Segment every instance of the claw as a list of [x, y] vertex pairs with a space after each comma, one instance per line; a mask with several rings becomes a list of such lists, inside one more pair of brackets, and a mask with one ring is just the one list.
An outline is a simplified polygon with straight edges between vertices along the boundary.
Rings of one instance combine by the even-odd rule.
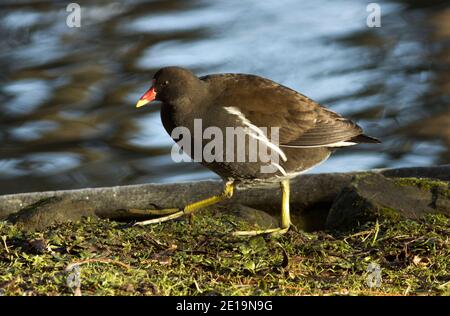
[[151, 224], [160, 223], [180, 217], [187, 214], [191, 214], [195, 211], [202, 208], [215, 204], [222, 201], [222, 200], [231, 198], [233, 194], [233, 181], [228, 181], [225, 186], [224, 190], [221, 195], [211, 197], [185, 206], [182, 210], [178, 209], [156, 210], [152, 210], [148, 212], [151, 214], [163, 214], [161, 215], [170, 214], [168, 215], [157, 218], [139, 222], [137, 222], [132, 226], [142, 226]]

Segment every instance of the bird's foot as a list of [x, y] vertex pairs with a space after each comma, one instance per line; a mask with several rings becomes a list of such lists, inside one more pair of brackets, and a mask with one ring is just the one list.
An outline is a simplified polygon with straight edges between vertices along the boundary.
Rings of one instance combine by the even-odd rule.
[[243, 231], [237, 231], [232, 233], [232, 236], [258, 236], [262, 235], [269, 236], [277, 236], [285, 234], [289, 229], [289, 227], [283, 228], [279, 227], [281, 228], [276, 228], [263, 230]]
[[181, 210], [177, 208], [170, 208], [168, 209], [145, 209], [147, 210], [139, 209], [129, 209], [129, 212], [141, 215], [158, 215], [160, 216], [172, 214]]
[[134, 223], [134, 226], [141, 226], [153, 224], [160, 223], [175, 219], [185, 215], [191, 214], [195, 211], [215, 204], [224, 200], [231, 198], [234, 190], [233, 181], [228, 181], [225, 185], [224, 191], [219, 195], [213, 196], [209, 198], [196, 202], [187, 205], [181, 209], [174, 209], [152, 210], [148, 210], [146, 214], [155, 215], [167, 215], [157, 218]]
[[143, 226], [153, 224], [160, 223], [174, 219], [175, 219], [184, 215], [186, 213], [182, 210], [178, 209], [174, 208], [174, 209], [152, 210], [148, 210], [148, 214], [153, 215], [167, 215], [158, 218], [142, 221], [134, 223], [133, 226]]

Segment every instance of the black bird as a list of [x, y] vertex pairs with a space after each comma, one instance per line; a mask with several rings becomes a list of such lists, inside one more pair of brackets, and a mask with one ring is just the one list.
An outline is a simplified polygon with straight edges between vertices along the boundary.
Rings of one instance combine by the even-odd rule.
[[[185, 127], [190, 133], [192, 139], [185, 140], [193, 150], [196, 144], [200, 144], [202, 151], [210, 141], [195, 133], [195, 120], [201, 119], [202, 132], [211, 127], [223, 134], [222, 147], [216, 146], [212, 152], [216, 158], [212, 161], [204, 157], [195, 159], [223, 178], [226, 182], [224, 192], [220, 195], [188, 205], [182, 209], [161, 210], [159, 214], [167, 215], [159, 218], [137, 223], [143, 225], [166, 221], [232, 197], [234, 185], [241, 186], [262, 185], [280, 182], [282, 194], [281, 224], [279, 228], [259, 231], [235, 232], [234, 235], [279, 234], [286, 233], [291, 225], [289, 211], [289, 179], [313, 167], [327, 159], [336, 148], [365, 143], [381, 143], [377, 139], [363, 134], [363, 130], [355, 123], [329, 110], [307, 97], [289, 88], [267, 79], [255, 75], [245, 74], [214, 74], [198, 78], [189, 70], [178, 67], [166, 67], [161, 69], [154, 75], [150, 89], [139, 100], [135, 107], [140, 107], [155, 100], [162, 101], [161, 118], [165, 129], [175, 141], [183, 141], [179, 133], [171, 134], [178, 127]], [[250, 146], [256, 141], [260, 147], [265, 146], [273, 159], [266, 159], [268, 155], [255, 155], [255, 147]], [[227, 128], [243, 131], [246, 137], [242, 144], [234, 138], [239, 134], [227, 134]], [[193, 152], [186, 153], [195, 158]], [[229, 154], [233, 159], [227, 159]]]

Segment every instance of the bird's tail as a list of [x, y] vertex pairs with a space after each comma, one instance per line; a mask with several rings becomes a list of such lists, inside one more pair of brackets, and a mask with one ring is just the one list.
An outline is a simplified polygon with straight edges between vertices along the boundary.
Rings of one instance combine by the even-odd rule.
[[379, 139], [365, 135], [366, 134], [360, 134], [350, 139], [349, 142], [362, 143], [381, 143], [381, 141]]

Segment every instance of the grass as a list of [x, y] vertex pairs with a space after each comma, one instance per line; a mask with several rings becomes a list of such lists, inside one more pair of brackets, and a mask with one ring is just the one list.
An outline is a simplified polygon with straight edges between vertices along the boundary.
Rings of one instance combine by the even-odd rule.
[[[244, 238], [229, 237], [226, 233], [238, 229], [250, 229], [229, 215], [207, 209], [198, 213], [192, 221], [184, 220], [144, 227], [131, 227], [112, 221], [88, 218], [79, 222], [56, 225], [39, 233], [23, 232], [13, 225], [0, 221], [0, 294], [7, 295], [245, 295], [450, 295], [450, 227], [448, 218], [437, 215], [428, 216], [421, 221], [387, 221], [366, 224], [351, 232], [321, 232], [309, 233], [290, 231], [286, 236], [266, 239], [262, 237]], [[374, 280], [379, 266], [381, 279], [378, 287], [368, 285], [368, 279]], [[80, 287], [76, 282], [79, 275]]]

